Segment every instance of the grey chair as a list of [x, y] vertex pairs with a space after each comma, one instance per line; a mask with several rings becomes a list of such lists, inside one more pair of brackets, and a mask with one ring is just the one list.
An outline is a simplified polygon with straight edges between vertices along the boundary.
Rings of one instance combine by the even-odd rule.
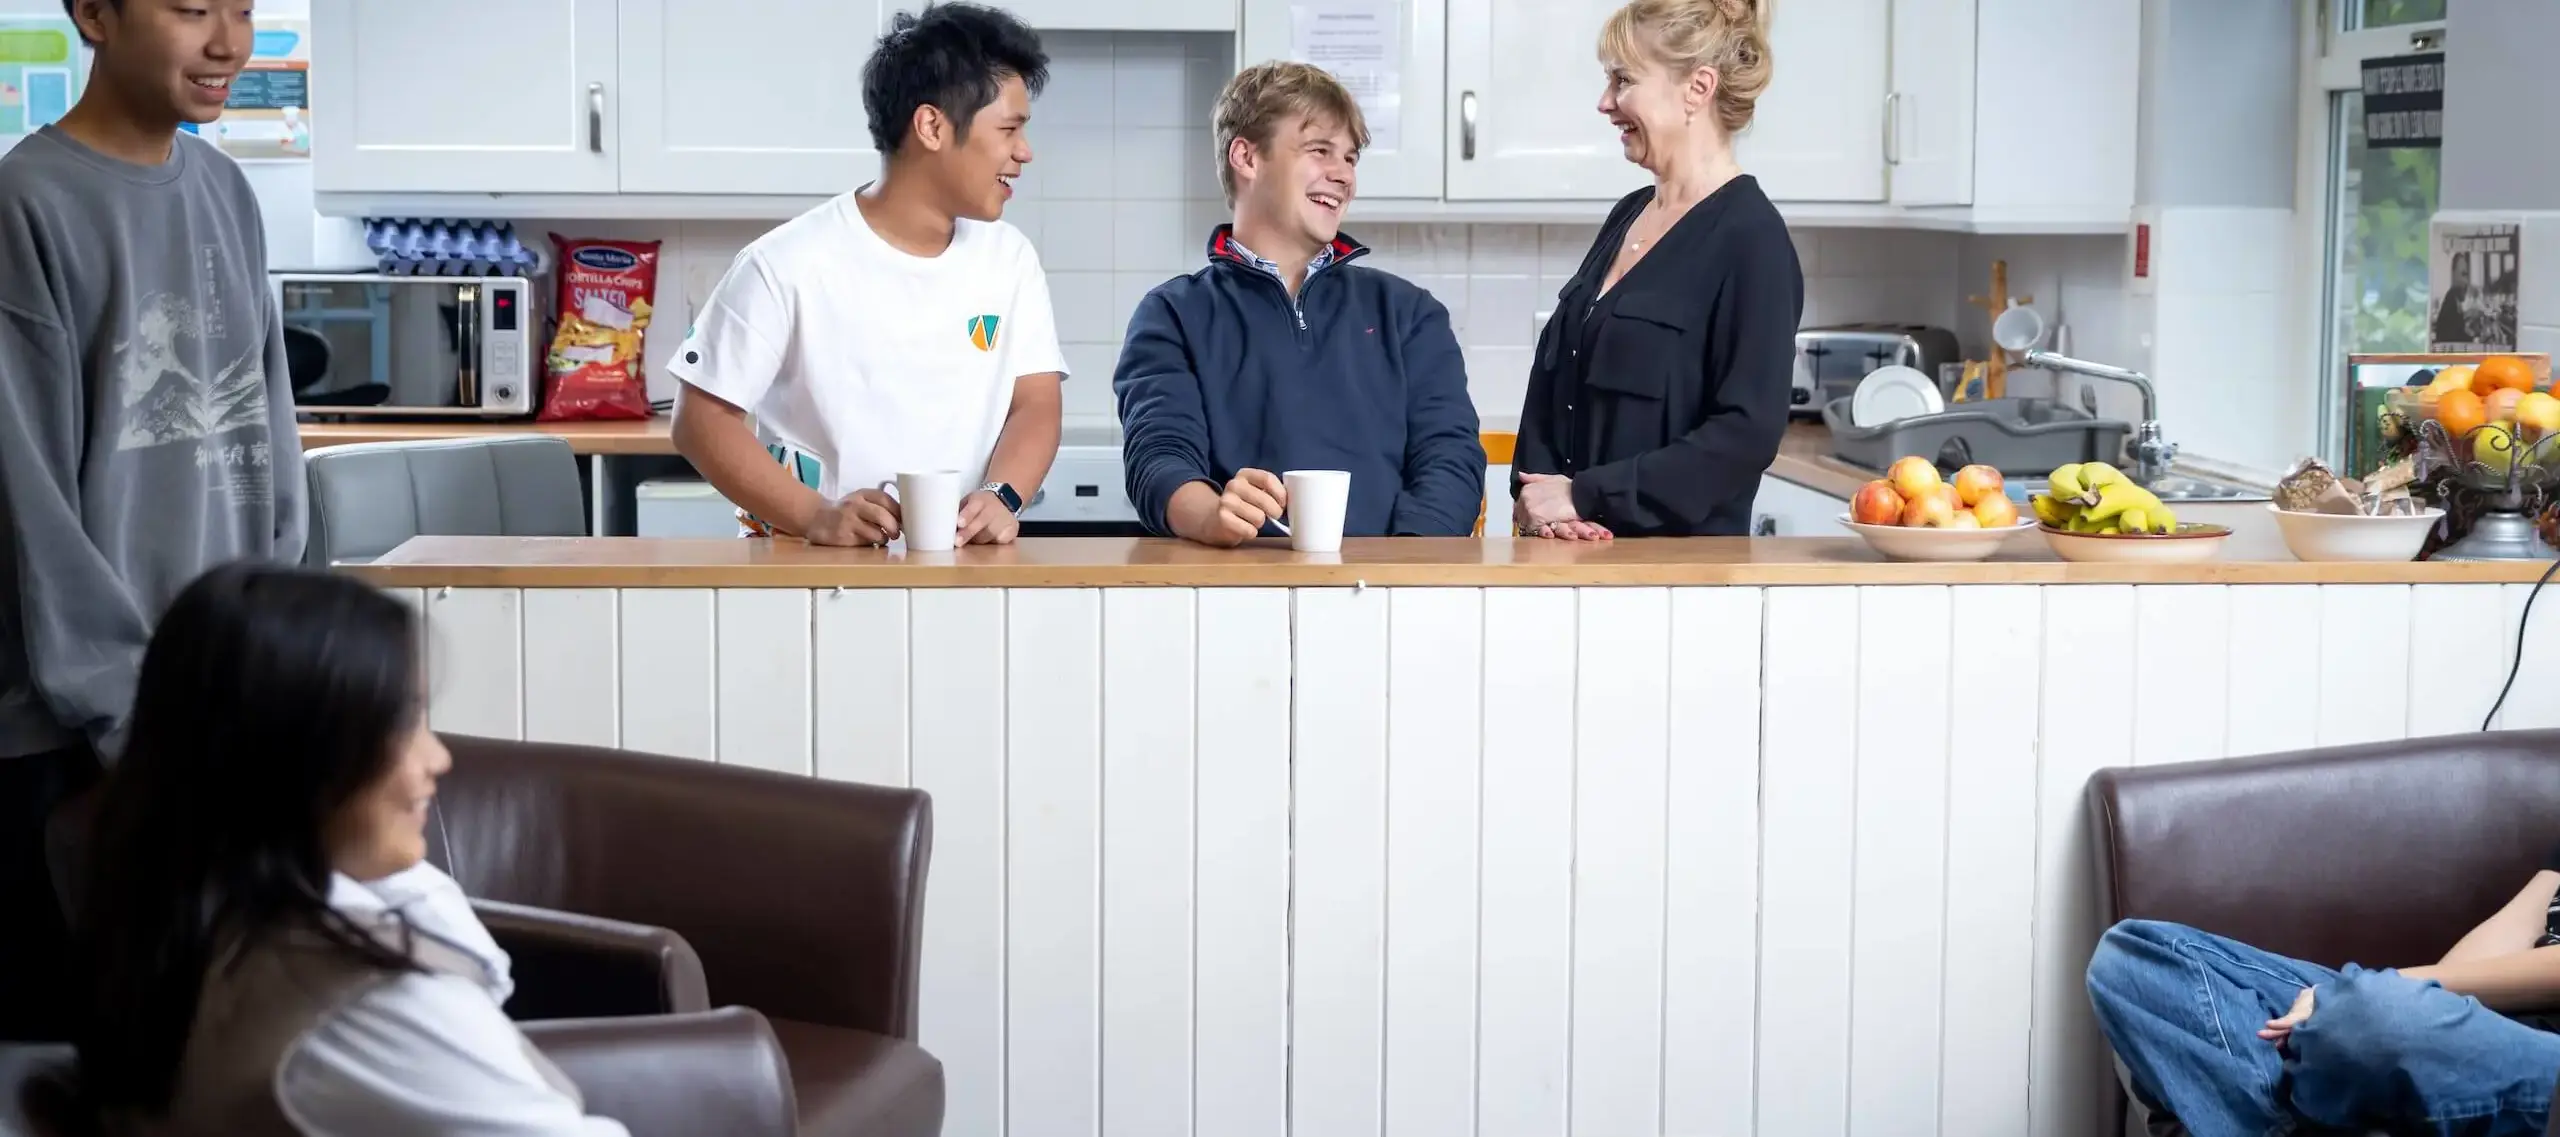
[[315, 449], [305, 453], [311, 524], [304, 563], [314, 566], [370, 562], [416, 536], [583, 536], [589, 533], [576, 458], [565, 440], [538, 434], [500, 437], [349, 444]]

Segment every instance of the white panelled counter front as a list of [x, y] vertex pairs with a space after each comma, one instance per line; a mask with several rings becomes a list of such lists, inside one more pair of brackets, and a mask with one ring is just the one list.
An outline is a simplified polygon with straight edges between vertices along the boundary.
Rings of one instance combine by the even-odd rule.
[[[1119, 1134], [1218, 1137], [1799, 1137], [1884, 1134], [2082, 1137], [2097, 1130], [2106, 1066], [2080, 981], [2098, 922], [2082, 790], [2095, 769], [2477, 729], [2498, 691], [2538, 564], [2098, 566], [2051, 563], [2031, 541], [1977, 566], [1882, 564], [1853, 539], [1349, 542], [1338, 556], [1116, 540], [1050, 540], [932, 555], [766, 542], [425, 538], [356, 573], [418, 600], [427, 616], [438, 729], [613, 746], [931, 791], [935, 814], [921, 1002], [921, 1042], [946, 1064], [952, 1137]], [[2531, 636], [2501, 727], [2560, 726], [2560, 637]]]

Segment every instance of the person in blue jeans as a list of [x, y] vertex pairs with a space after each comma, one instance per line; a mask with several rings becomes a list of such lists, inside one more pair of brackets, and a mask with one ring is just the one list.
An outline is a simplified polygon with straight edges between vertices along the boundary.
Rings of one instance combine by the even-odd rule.
[[2133, 1092], [2148, 1108], [2174, 1116], [2195, 1137], [2265, 1137], [2309, 1128], [2388, 1129], [2476, 1137], [2544, 1134], [2560, 1072], [2560, 1035], [2508, 1016], [2560, 1008], [2560, 849], [2523, 889], [2431, 966], [2332, 970], [2178, 924], [2139, 920], [2122, 921], [2103, 936], [2087, 970], [2087, 985], [2100, 1027], [2128, 1072]]

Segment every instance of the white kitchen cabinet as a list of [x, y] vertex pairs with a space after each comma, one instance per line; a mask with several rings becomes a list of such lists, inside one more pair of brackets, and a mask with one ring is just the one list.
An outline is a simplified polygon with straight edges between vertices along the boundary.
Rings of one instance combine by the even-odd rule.
[[1744, 170], [1754, 175], [1772, 200], [1798, 202], [1883, 202], [1886, 197], [1886, 127], [1891, 21], [1888, 0], [1787, 0], [1771, 7], [1770, 40], [1774, 67], [1771, 84], [1758, 103], [1754, 122], [1736, 142], [1736, 155]]
[[[1596, 108], [1605, 77], [1594, 55], [1600, 25], [1620, 4], [1614, 0], [1447, 0], [1447, 124], [1452, 135], [1445, 195], [1451, 200], [1611, 200], [1648, 182], [1649, 174], [1625, 160], [1615, 132]], [[1774, 80], [1758, 104], [1754, 123], [1737, 141], [1737, 156], [1773, 199], [1806, 202], [1882, 202], [1886, 197], [1884, 140], [1889, 52], [1889, 0], [1792, 0], [1774, 7], [1771, 28]]]
[[882, 159], [870, 140], [861, 87], [863, 67], [895, 4], [887, 0], [620, 0], [619, 107], [619, 189], [627, 194], [756, 194], [835, 195], [876, 176]]
[[1649, 182], [1649, 175], [1625, 159], [1615, 132], [1595, 108], [1605, 79], [1595, 53], [1600, 24], [1624, 0], [1447, 0], [1447, 198], [1451, 200], [1613, 200]]
[[1237, 28], [1237, 10], [1229, 0], [1004, 0], [1003, 8], [1041, 31], [1120, 31], [1231, 32]]
[[[1396, 107], [1393, 122], [1371, 121], [1371, 145], [1361, 156], [1358, 168], [1359, 199], [1439, 199], [1444, 192], [1444, 56], [1446, 0], [1401, 0], [1396, 4], [1399, 65], [1393, 97]], [[1240, 67], [1278, 59], [1305, 59], [1295, 48], [1301, 39], [1294, 22], [1313, 7], [1288, 0], [1244, 0], [1238, 37]], [[1384, 100], [1371, 99], [1374, 108]]]
[[1976, 44], [1975, 0], [1893, 0], [1891, 18], [1891, 110], [1886, 147], [1890, 165], [1890, 198], [1895, 204], [1915, 206], [1968, 205], [1973, 196]]
[[1847, 512], [1848, 502], [1764, 473], [1754, 500], [1752, 536], [1844, 536], [1837, 520]]
[[315, 189], [320, 192], [434, 193], [491, 191], [560, 194], [612, 194], [619, 189], [611, 100], [620, 72], [616, 0], [312, 0]]
[[2142, 0], [1978, 0], [1974, 212], [1979, 219], [2031, 222], [2053, 217], [2106, 217], [2124, 226], [2135, 200], [2142, 43]]

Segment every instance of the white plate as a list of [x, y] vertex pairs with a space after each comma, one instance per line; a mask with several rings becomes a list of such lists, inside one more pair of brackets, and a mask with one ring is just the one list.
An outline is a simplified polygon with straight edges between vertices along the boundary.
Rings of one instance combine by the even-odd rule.
[[2023, 519], [2015, 526], [1993, 529], [1919, 528], [1858, 523], [1843, 513], [1837, 517], [1843, 526], [1855, 532], [1880, 554], [1894, 560], [1943, 562], [1984, 560], [1993, 555], [2006, 540], [2017, 533], [2038, 526], [2034, 519]]
[[2227, 526], [2183, 523], [2171, 534], [2077, 534], [2044, 526], [2038, 527], [2057, 556], [2066, 561], [2133, 564], [2182, 564], [2208, 562], [2217, 558], [2232, 532]]
[[1942, 412], [1946, 408], [1943, 399], [1934, 382], [1924, 373], [1910, 366], [1894, 365], [1877, 369], [1866, 376], [1852, 393], [1851, 419], [1854, 425], [1867, 428], [1879, 427], [1901, 419]]

